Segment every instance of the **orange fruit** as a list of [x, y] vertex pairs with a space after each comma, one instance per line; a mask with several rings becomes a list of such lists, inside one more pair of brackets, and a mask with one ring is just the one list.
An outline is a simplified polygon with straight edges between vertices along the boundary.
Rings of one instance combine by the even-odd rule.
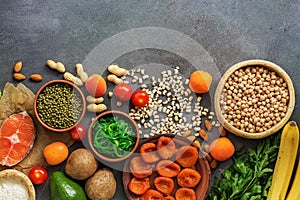
[[12, 115], [5, 119], [0, 129], [0, 142], [1, 146], [0, 151], [0, 164], [6, 166], [11, 166], [15, 165], [24, 159], [31, 149], [33, 145], [35, 137], [35, 129], [33, 121], [26, 111]]
[[98, 74], [94, 74], [90, 76], [89, 76], [85, 83], [85, 86], [88, 93], [95, 97], [99, 97], [103, 96], [106, 92], [107, 90], [107, 86], [106, 82], [104, 78]]
[[56, 165], [61, 163], [67, 158], [69, 153], [67, 145], [62, 142], [56, 141], [58, 142], [53, 142], [49, 144], [44, 148], [43, 152], [44, 158], [45, 156], [46, 162], [50, 165]]
[[191, 90], [196, 93], [204, 93], [208, 92], [212, 81], [212, 77], [210, 73], [203, 71], [194, 71], [191, 75], [189, 81], [189, 85]]
[[210, 153], [213, 158], [218, 161], [224, 161], [228, 159], [234, 154], [235, 150], [235, 148], [231, 140], [226, 137], [222, 137], [215, 139], [210, 145], [209, 147]]

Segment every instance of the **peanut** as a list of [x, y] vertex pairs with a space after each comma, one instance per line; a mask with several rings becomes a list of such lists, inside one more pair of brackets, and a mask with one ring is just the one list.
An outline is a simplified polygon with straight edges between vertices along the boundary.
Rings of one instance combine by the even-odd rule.
[[78, 64], [80, 63], [76, 64], [76, 72], [77, 74], [80, 78], [82, 82], [86, 82], [87, 78], [88, 80], [88, 75], [87, 74], [84, 70], [82, 64]]
[[68, 72], [65, 72], [64, 75], [64, 79], [69, 81], [79, 86], [82, 86], [83, 84], [81, 80], [79, 78]]
[[107, 110], [107, 106], [106, 105], [101, 103], [102, 104], [98, 104], [92, 103], [91, 105], [90, 103], [87, 107], [87, 109], [90, 113], [91, 112], [99, 113], [104, 111]]
[[43, 77], [39, 74], [34, 74], [30, 75], [30, 78], [32, 81], [39, 82], [43, 80]]
[[107, 76], [108, 81], [112, 82], [117, 85], [118, 84], [122, 83], [124, 81], [116, 76], [116, 75], [111, 74]]
[[52, 69], [56, 70], [61, 73], [63, 73], [67, 70], [65, 70], [65, 65], [64, 67], [63, 63], [59, 62], [55, 62], [52, 60], [47, 60], [46, 63], [46, 65]]
[[22, 62], [20, 61], [16, 63], [13, 69], [15, 73], [17, 73], [21, 71], [22, 67]]
[[26, 76], [20, 73], [14, 73], [13, 76], [14, 79], [18, 81], [22, 81], [22, 80], [26, 79]]
[[105, 100], [103, 99], [105, 98], [101, 97], [96, 98], [90, 95], [89, 94], [86, 98], [86, 99], [88, 102], [89, 103], [101, 103]]
[[108, 71], [117, 76], [125, 76], [127, 74], [127, 70], [118, 66], [118, 65], [113, 64], [108, 67]]

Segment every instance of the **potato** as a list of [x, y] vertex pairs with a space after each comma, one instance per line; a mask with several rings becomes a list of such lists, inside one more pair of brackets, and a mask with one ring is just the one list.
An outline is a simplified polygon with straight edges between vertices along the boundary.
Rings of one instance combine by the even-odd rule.
[[103, 168], [98, 170], [95, 174], [86, 181], [85, 186], [85, 191], [88, 197], [93, 200], [107, 200], [111, 199], [114, 195], [116, 191], [116, 181], [114, 176], [112, 172], [107, 168]]
[[98, 162], [94, 157], [87, 149], [83, 148], [79, 148], [72, 152], [67, 160], [67, 162], [65, 168], [65, 173], [72, 178], [78, 180], [83, 180], [88, 178], [92, 176], [96, 171], [98, 167]]

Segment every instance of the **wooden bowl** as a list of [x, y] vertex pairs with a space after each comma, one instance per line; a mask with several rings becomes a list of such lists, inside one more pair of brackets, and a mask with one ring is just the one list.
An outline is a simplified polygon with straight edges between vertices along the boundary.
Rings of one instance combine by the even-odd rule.
[[[86, 104], [85, 97], [83, 93], [79, 87], [69, 81], [63, 80], [53, 80], [44, 84], [37, 92], [35, 96], [34, 103], [34, 112], [37, 119], [42, 125], [44, 127], [52, 131], [59, 132], [63, 132], [71, 130], [73, 128], [80, 123], [80, 122], [83, 118], [85, 114], [86, 108]], [[76, 122], [74, 122], [71, 126], [63, 128], [53, 127], [44, 122], [41, 118], [39, 114], [39, 110], [37, 107], [39, 96], [44, 89], [55, 84], [64, 84], [72, 87], [79, 97], [82, 103], [82, 108], [81, 113]]]
[[[193, 168], [199, 172], [201, 176], [201, 180], [195, 188], [192, 188], [196, 191], [197, 200], [204, 200], [206, 197], [209, 191], [211, 180], [211, 170], [208, 162], [201, 152], [200, 150], [199, 154], [199, 158], [197, 162], [194, 166]], [[131, 158], [135, 157], [135, 156], [139, 156], [139, 148], [138, 148], [135, 154], [125, 161], [122, 178], [123, 176], [123, 184], [124, 190], [128, 199], [131, 200], [137, 200], [141, 197], [133, 193], [128, 189], [128, 185], [130, 181], [134, 176], [131, 174], [130, 169], [130, 162]], [[191, 141], [184, 137], [176, 135], [170, 134], [165, 134], [167, 135], [162, 135], [164, 136], [173, 138], [173, 140], [176, 146], [176, 149], [180, 148], [180, 147], [188, 145], [192, 145]], [[145, 143], [150, 142], [157, 143], [157, 142], [160, 137], [160, 135], [158, 135], [151, 138], [143, 140], [140, 145], [139, 147]], [[151, 188], [156, 188], [153, 184], [153, 180], [159, 175], [154, 171], [150, 177], [150, 180]], [[171, 178], [173, 179], [175, 183], [175, 187], [173, 192], [172, 194], [173, 196], [175, 192], [180, 186], [179, 187], [177, 183], [176, 178]]]
[[[118, 167], [119, 163], [125, 160], [129, 157], [135, 152], [138, 147], [140, 140], [140, 134], [138, 126], [134, 120], [126, 113], [121, 111], [115, 110], [110, 110], [102, 113], [95, 117], [91, 123], [88, 130], [88, 136], [87, 134], [89, 150], [92, 152], [97, 159], [110, 166], [110, 165], [115, 163]], [[93, 143], [94, 136], [93, 133], [93, 124], [97, 121], [102, 118], [110, 117], [111, 116], [116, 116], [123, 120], [132, 127], [133, 132], [134, 130], [135, 138], [135, 144], [133, 148], [126, 156], [120, 157], [114, 157], [100, 153], [95, 147]], [[111, 145], [115, 145], [112, 142]]]
[[[24, 173], [14, 169], [7, 169], [0, 172], [0, 187], [7, 191], [9, 193], [7, 194], [0, 194], [0, 199], [4, 198], [5, 196], [9, 199], [12, 198], [12, 194], [10, 193], [14, 193], [23, 192], [28, 194], [23, 194], [27, 196], [29, 200], [35, 200], [36, 198], [35, 188], [30, 180], [27, 175], [24, 174]], [[18, 198], [22, 198], [20, 196], [16, 196], [17, 194], [13, 197]]]
[[[286, 72], [279, 66], [269, 61], [261, 60], [248, 60], [241, 62], [234, 65], [227, 70], [222, 77], [217, 87], [214, 98], [214, 103], [216, 115], [221, 124], [230, 132], [242, 137], [252, 139], [261, 139], [273, 134], [282, 128], [286, 124], [290, 117], [292, 113], [295, 106], [295, 93], [292, 81]], [[230, 76], [235, 72], [240, 69], [249, 66], [260, 66], [272, 71], [276, 72], [277, 76], [280, 76], [284, 80], [287, 85], [288, 90], [289, 94], [289, 101], [287, 106], [287, 110], [284, 117], [276, 124], [272, 126], [268, 129], [261, 132], [247, 132], [239, 129], [234, 126], [226, 120], [222, 112], [220, 103], [221, 101], [221, 97], [225, 84]]]

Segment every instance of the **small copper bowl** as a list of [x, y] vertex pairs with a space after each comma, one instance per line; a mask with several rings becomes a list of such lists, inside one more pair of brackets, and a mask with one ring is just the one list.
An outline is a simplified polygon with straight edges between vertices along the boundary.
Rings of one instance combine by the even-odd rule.
[[[37, 119], [42, 125], [44, 127], [52, 131], [57, 132], [63, 132], [71, 130], [73, 128], [80, 123], [80, 122], [83, 118], [85, 114], [86, 108], [86, 104], [85, 97], [83, 93], [79, 87], [72, 83], [68, 81], [64, 80], [53, 80], [44, 84], [38, 91], [35, 96], [34, 103], [34, 112]], [[78, 116], [74, 119], [76, 120], [72, 119], [73, 121], [72, 123], [65, 127], [60, 127], [53, 125], [55, 124], [51, 125], [49, 123], [42, 119], [41, 115], [40, 114], [41, 110], [38, 108], [43, 104], [43, 100], [42, 102], [40, 96], [45, 90], [45, 89], [55, 85], [60, 85], [58, 84], [65, 86], [73, 88], [73, 94], [75, 94], [77, 98], [79, 98], [81, 104], [79, 108], [81, 110], [76, 110], [76, 112], [80, 112], [76, 114]], [[64, 100], [59, 97], [60, 93], [58, 92], [56, 98], [60, 99], [62, 101], [70, 102], [70, 100]], [[53, 105], [50, 105], [55, 107], [56, 105], [54, 102]], [[56, 116], [51, 116], [53, 117], [49, 117], [49, 119], [51, 119]], [[51, 112], [48, 112], [49, 116], [51, 115]], [[72, 106], [75, 112], [75, 107]], [[69, 119], [72, 117], [68, 115]], [[48, 104], [47, 102], [47, 106], [51, 106]], [[54, 89], [55, 91], [59, 89], [57, 89]], [[59, 109], [59, 107], [56, 108]]]
[[[140, 139], [140, 134], [139, 129], [135, 121], [126, 113], [120, 111], [114, 110], [111, 110], [104, 112], [95, 117], [91, 123], [88, 130], [88, 137], [87, 135], [88, 140], [89, 150], [93, 153], [96, 158], [97, 159], [106, 163], [118, 163], [122, 161], [123, 161], [129, 157], [135, 152], [138, 147]], [[129, 153], [122, 157], [116, 157], [104, 154], [100, 152], [95, 148], [93, 140], [94, 140], [93, 125], [97, 121], [102, 118], [106, 118], [109, 117], [117, 117], [121, 120], [124, 120], [132, 129], [134, 133], [135, 140], [135, 144]], [[114, 145], [112, 142], [110, 145]]]

